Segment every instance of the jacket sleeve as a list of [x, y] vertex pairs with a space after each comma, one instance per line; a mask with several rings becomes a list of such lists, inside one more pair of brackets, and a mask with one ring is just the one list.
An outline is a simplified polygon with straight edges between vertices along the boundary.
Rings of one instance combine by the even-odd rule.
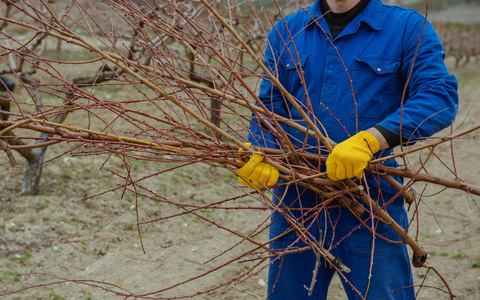
[[[403, 139], [412, 140], [418, 138], [430, 136], [452, 124], [458, 110], [457, 79], [449, 73], [444, 63], [445, 54], [440, 40], [428, 20], [423, 30], [424, 18], [418, 15], [415, 21], [409, 24], [413, 24], [412, 29], [406, 31], [402, 52], [402, 63], [400, 72], [403, 79], [408, 82], [403, 103], [399, 109], [382, 121], [378, 125], [396, 135], [400, 135], [400, 127]], [[417, 52], [417, 45], [421, 36], [421, 41]], [[411, 66], [414, 60], [413, 71]]]
[[[278, 149], [280, 148], [276, 138], [274, 137], [279, 133], [273, 132], [271, 130], [275, 125], [267, 119], [262, 121], [253, 114], [252, 113], [249, 129], [248, 141], [254, 145], [264, 147]], [[259, 99], [269, 110], [282, 116], [287, 116], [286, 101], [279, 90], [264, 73], [262, 75], [262, 79], [260, 85]], [[265, 59], [263, 62], [270, 72], [280, 79], [279, 68], [278, 33], [275, 26], [268, 35], [268, 43], [265, 52]], [[270, 123], [270, 130], [267, 126], [266, 122]]]

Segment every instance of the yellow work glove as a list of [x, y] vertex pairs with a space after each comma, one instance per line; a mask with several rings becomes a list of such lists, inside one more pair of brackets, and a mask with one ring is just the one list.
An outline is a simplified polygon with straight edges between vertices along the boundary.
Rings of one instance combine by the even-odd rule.
[[[265, 186], [272, 186], [276, 184], [278, 180], [279, 176], [279, 171], [274, 167], [268, 164], [263, 162], [263, 156], [260, 154], [254, 154], [245, 164], [244, 166], [237, 170], [238, 175], [239, 173], [238, 179], [240, 183], [248, 187], [261, 189]], [[251, 144], [246, 144], [249, 146]]]
[[338, 144], [329, 155], [326, 162], [327, 174], [331, 180], [336, 181], [354, 177], [362, 179], [363, 171], [367, 166], [369, 161], [373, 158], [373, 154], [380, 150], [380, 144], [376, 137], [370, 133], [365, 131], [360, 131], [355, 135], [341, 143]]

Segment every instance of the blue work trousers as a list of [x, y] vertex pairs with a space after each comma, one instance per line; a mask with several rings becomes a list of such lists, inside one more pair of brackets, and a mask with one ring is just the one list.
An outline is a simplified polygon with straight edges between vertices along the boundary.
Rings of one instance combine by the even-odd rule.
[[[288, 191], [283, 190], [280, 194], [287, 193], [279, 207], [271, 216], [270, 239], [280, 236], [292, 228], [291, 220], [301, 221], [313, 215], [303, 226], [308, 229], [308, 234], [293, 231], [270, 243], [270, 248], [277, 250], [278, 256], [272, 258], [268, 278], [268, 299], [275, 300], [327, 299], [328, 288], [337, 270], [322, 258], [317, 273], [316, 282], [309, 297], [306, 287], [310, 287], [317, 259], [313, 249], [298, 253], [280, 254], [285, 250], [289, 251], [299, 249], [306, 246], [305, 237], [318, 241], [336, 257], [340, 259], [352, 271], [348, 273], [342, 271], [339, 275], [348, 299], [415, 299], [411, 267], [406, 245], [400, 242], [400, 237], [384, 222], [374, 217], [374, 225], [377, 233], [390, 241], [377, 236], [373, 240], [373, 234], [346, 208], [334, 203], [327, 208], [322, 207], [320, 198], [311, 191], [292, 188]], [[408, 221], [402, 198], [398, 198], [388, 205], [387, 212], [405, 229]], [[361, 217], [370, 228], [372, 222], [369, 210], [367, 206]], [[290, 223], [283, 215], [289, 214]], [[378, 199], [380, 204], [386, 203], [382, 199]], [[372, 259], [372, 249], [374, 249], [374, 254]]]

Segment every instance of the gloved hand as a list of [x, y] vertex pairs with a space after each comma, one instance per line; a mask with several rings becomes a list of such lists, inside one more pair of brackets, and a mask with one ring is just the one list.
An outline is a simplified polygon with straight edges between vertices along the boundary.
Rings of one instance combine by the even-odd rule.
[[[262, 154], [254, 154], [245, 164], [244, 166], [237, 170], [238, 175], [239, 173], [238, 179], [240, 183], [248, 187], [261, 189], [265, 186], [272, 186], [276, 184], [278, 180], [279, 176], [279, 171], [274, 167], [266, 163], [262, 162], [263, 158]], [[251, 144], [246, 144], [249, 146]]]
[[328, 157], [326, 163], [328, 177], [332, 180], [336, 181], [354, 177], [362, 179], [363, 171], [367, 166], [369, 161], [373, 158], [373, 154], [380, 150], [380, 144], [376, 137], [370, 133], [365, 131], [360, 131], [355, 135], [346, 140], [335, 147]]

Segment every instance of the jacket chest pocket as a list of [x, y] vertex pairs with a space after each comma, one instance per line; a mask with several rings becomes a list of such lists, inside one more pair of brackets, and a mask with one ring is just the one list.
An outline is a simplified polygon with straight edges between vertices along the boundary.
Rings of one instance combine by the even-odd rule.
[[[309, 66], [308, 60], [309, 56], [307, 55], [298, 55], [293, 52], [289, 53], [286, 51], [280, 56], [280, 80], [282, 84], [293, 97], [298, 100], [301, 107], [303, 106], [304, 111], [308, 114], [315, 113], [311, 111], [307, 113], [306, 104], [306, 95], [307, 91], [305, 89], [309, 83], [308, 78], [309, 73], [308, 68], [314, 66]], [[286, 130], [292, 138], [291, 140], [294, 145], [298, 147], [303, 147], [305, 142], [308, 146], [306, 151], [313, 152], [318, 152], [317, 147], [318, 144], [316, 139], [312, 137], [306, 137], [305, 134], [292, 127], [288, 126], [287, 125]], [[286, 105], [288, 109], [286, 117], [306, 127], [307, 123], [303, 119], [301, 115], [291, 103], [287, 103]]]
[[308, 82], [307, 77], [308, 73], [307, 71], [308, 55], [298, 55], [294, 52], [290, 52], [284, 51], [279, 58], [279, 62], [280, 80], [282, 84], [287, 90], [287, 91], [300, 100], [298, 96], [305, 93], [302, 81], [303, 82]]
[[348, 114], [352, 119], [369, 120], [377, 122], [384, 119], [399, 107], [398, 97], [394, 97], [394, 93], [400, 85], [398, 70], [400, 63], [398, 59], [391, 57], [367, 56], [361, 56], [355, 58], [353, 70], [352, 82], [356, 100], [356, 107], [353, 100], [348, 103]]

